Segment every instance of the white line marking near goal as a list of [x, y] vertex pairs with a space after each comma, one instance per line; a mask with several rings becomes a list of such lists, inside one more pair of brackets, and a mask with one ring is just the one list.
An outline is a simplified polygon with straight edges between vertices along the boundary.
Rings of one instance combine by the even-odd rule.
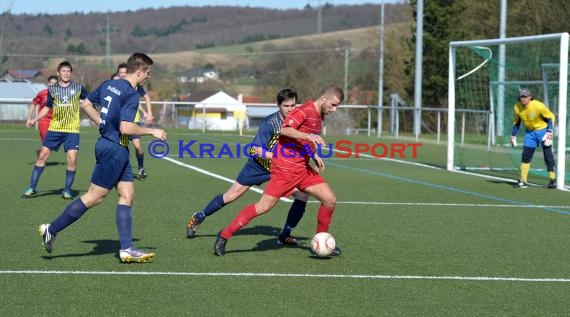
[[[558, 206], [552, 205], [531, 205], [533, 204], [525, 205], [499, 204], [486, 204], [464, 203], [440, 203], [418, 202], [386, 202], [364, 201], [337, 201], [337, 204], [344, 204], [367, 205], [400, 205], [423, 206], [429, 206], [452, 207], [482, 207], [489, 208], [487, 207], [500, 208], [549, 208], [570, 209], [570, 205], [565, 206], [563, 205]], [[318, 203], [318, 201], [309, 201], [309, 203]]]
[[[539, 205], [534, 204], [521, 201], [518, 201], [491, 195], [492, 194], [484, 194], [467, 190], [463, 190], [455, 187], [446, 186], [408, 178], [396, 176], [390, 174], [368, 170], [367, 169], [357, 168], [349, 166], [342, 164], [334, 163], [330, 163], [338, 166], [357, 171], [364, 172], [394, 179], [400, 180], [417, 184], [426, 185], [433, 188], [443, 189], [446, 190], [465, 194], [481, 198], [510, 203], [514, 205], [525, 206], [530, 206], [536, 208], [541, 208], [548, 211], [566, 215], [570, 215], [569, 211], [562, 210], [558, 208], [544, 207], [538, 207]], [[393, 162], [402, 163], [409, 163], [407, 162], [402, 162], [395, 160]]]
[[[547, 208], [570, 209], [570, 206], [556, 206], [544, 205], [526, 204], [522, 205], [518, 204], [484, 204], [452, 203], [439, 203], [417, 202], [384, 202], [362, 201], [337, 201], [337, 204], [373, 205], [407, 205], [418, 206], [423, 205], [435, 206], [468, 207], [484, 207], [507, 208]], [[206, 175], [231, 183], [235, 180], [208, 171], [176, 160], [169, 157], [164, 157], [162, 158], [177, 165], [185, 167]], [[439, 168], [419, 163], [401, 161], [387, 158], [380, 158], [383, 159], [398, 163], [409, 164], [424, 167], [440, 169]], [[252, 186], [249, 189], [262, 195], [263, 190]], [[282, 201], [288, 202], [292, 202], [293, 200], [286, 198], [281, 198]], [[307, 203], [319, 203], [318, 201], [310, 200]], [[497, 177], [491, 177], [488, 178], [493, 178], [500, 179]], [[477, 176], [481, 175], [473, 174]], [[360, 154], [364, 156], [365, 154]]]
[[[439, 167], [426, 164], [422, 163], [412, 162], [395, 159], [383, 157], [381, 158], [372, 156], [372, 155], [364, 153], [360, 153], [358, 154], [369, 159], [375, 159], [388, 161], [401, 164], [405, 164], [410, 165], [427, 168], [434, 169], [442, 170], [446, 170], [446, 169]], [[495, 176], [491, 175], [479, 174], [467, 171], [455, 170], [454, 172], [460, 173], [472, 176], [480, 177], [490, 179], [503, 181], [515, 183], [516, 182], [514, 179]], [[543, 187], [537, 184], [530, 183], [528, 184], [537, 187]], [[348, 153], [346, 152], [333, 149], [334, 152]], [[569, 191], [568, 187], [562, 191]]]
[[[166, 160], [177, 165], [188, 168], [203, 174], [222, 180], [227, 182], [231, 184], [235, 181], [234, 180], [208, 171], [197, 167], [195, 166], [180, 162], [169, 157], [163, 157], [162, 159]], [[261, 194], [262, 194], [263, 190], [253, 186], [248, 189]], [[292, 202], [293, 200], [286, 198], [281, 198], [282, 201], [288, 202]]]
[[404, 280], [448, 280], [471, 281], [493, 281], [516, 282], [528, 282], [532, 283], [541, 282], [549, 282], [570, 283], [570, 278], [533, 278], [511, 277], [464, 276], [435, 276], [413, 275], [371, 275], [349, 274], [321, 274], [299, 273], [270, 273], [236, 272], [146, 272], [90, 271], [72, 271], [16, 270], [0, 270], [0, 274], [27, 274], [32, 275], [36, 274], [57, 275], [100, 275], [153, 276], [216, 276], [241, 277], [245, 276], [250, 277], [273, 277], [296, 278], [317, 278], [340, 279], [381, 279]]

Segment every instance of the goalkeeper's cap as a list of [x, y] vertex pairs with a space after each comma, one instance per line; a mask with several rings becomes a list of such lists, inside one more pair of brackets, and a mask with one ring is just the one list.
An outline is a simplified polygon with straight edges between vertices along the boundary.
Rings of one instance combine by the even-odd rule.
[[520, 90], [520, 96], [532, 96], [532, 95], [531, 91], [527, 88], [524, 88]]

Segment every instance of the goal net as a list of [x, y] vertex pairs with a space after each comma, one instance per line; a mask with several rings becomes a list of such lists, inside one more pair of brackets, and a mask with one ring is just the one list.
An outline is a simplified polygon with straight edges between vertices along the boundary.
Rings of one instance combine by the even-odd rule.
[[[556, 158], [557, 188], [564, 189], [566, 184], [570, 184], [569, 164], [566, 159], [568, 152], [569, 136], [566, 127], [570, 119], [567, 113], [568, 102], [567, 95], [568, 69], [568, 33], [499, 39], [451, 42], [449, 46], [449, 98], [447, 170], [464, 170], [476, 173], [484, 173], [518, 180], [525, 126], [522, 124], [517, 139], [519, 145], [513, 148], [509, 143], [513, 122], [513, 108], [519, 97], [520, 89], [529, 88], [535, 98], [545, 103], [556, 116], [553, 151]], [[535, 152], [531, 165], [529, 181], [546, 185], [548, 175], [543, 158], [542, 150], [539, 146]]]

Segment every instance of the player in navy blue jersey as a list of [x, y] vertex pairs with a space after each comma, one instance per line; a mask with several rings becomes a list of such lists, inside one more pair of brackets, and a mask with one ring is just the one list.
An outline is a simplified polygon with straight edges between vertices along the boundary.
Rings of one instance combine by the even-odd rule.
[[[151, 100], [149, 96], [143, 86], [137, 86], [136, 89], [142, 99], [143, 98], [145, 101], [146, 106], [146, 110], [141, 106], [139, 106], [136, 117], [135, 118], [135, 123], [139, 124], [143, 123], [140, 120], [140, 112], [144, 113], [143, 114], [144, 120], [147, 125], [152, 125], [154, 118], [152, 112]], [[144, 151], [141, 144], [141, 139], [139, 135], [131, 135], [130, 139], [132, 142], [135, 149], [135, 155], [137, 160], [138, 174], [138, 180], [145, 180], [147, 176], [144, 166]], [[122, 79], [127, 73], [127, 66], [124, 62], [118, 65], [117, 71], [117, 75]]]
[[[119, 195], [118, 204], [116, 208], [116, 223], [119, 235], [120, 245], [119, 255], [122, 262], [148, 262], [154, 257], [155, 253], [146, 253], [134, 247], [132, 239], [132, 225], [131, 206], [134, 199], [134, 189], [133, 176], [130, 163], [128, 145], [130, 134], [145, 135], [151, 135], [157, 139], [166, 140], [166, 134], [164, 130], [139, 127], [133, 122], [139, 105], [139, 96], [135, 88], [145, 82], [150, 76], [150, 70], [153, 63], [152, 59], [144, 53], [134, 53], [128, 60], [127, 64], [128, 74], [122, 79], [105, 81], [86, 98], [84, 104], [91, 109], [88, 113], [90, 118], [99, 120], [100, 137], [95, 146], [96, 163], [92, 175], [88, 191], [83, 195], [69, 204], [62, 213], [52, 223], [40, 225], [39, 230], [45, 250], [51, 254], [53, 246], [57, 234], [77, 220], [89, 209], [102, 202], [112, 188], [116, 187]], [[100, 116], [94, 109], [93, 105], [100, 105]]]
[[[287, 114], [293, 110], [296, 104], [297, 97], [297, 93], [290, 89], [283, 89], [277, 95], [277, 103], [279, 110], [265, 118], [261, 124], [256, 135], [251, 143], [257, 145], [250, 148], [250, 157], [242, 169], [237, 178], [232, 185], [225, 193], [215, 196], [204, 209], [193, 214], [187, 224], [187, 237], [190, 238], [194, 237], [199, 226], [206, 218], [222, 208], [226, 205], [238, 199], [253, 185], [260, 185], [268, 181], [270, 177], [270, 166], [273, 155], [272, 151], [278, 139], [282, 123]], [[290, 246], [300, 246], [299, 242], [291, 236], [291, 231], [298, 224], [304, 213], [308, 195], [300, 191], [296, 191], [293, 195], [295, 199], [291, 207], [284, 227], [278, 238], [279, 243]]]

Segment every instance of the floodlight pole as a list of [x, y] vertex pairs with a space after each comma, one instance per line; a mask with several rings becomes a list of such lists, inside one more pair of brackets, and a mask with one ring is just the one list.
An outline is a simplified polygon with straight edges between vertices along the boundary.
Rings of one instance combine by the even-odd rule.
[[381, 137], [382, 127], [382, 121], [383, 91], [383, 83], [384, 73], [383, 75], [384, 67], [384, 22], [385, 2], [386, 1], [382, 0], [381, 4], [380, 19], [380, 37], [379, 60], [379, 70], [378, 91], [377, 114], [377, 137]]
[[[504, 136], [504, 117], [503, 119], [505, 104], [505, 97], [504, 99], [505, 89], [504, 83], [505, 81], [505, 69], [506, 55], [505, 57], [506, 49], [505, 44], [499, 44], [499, 50], [498, 81], [499, 82], [497, 95], [496, 128], [496, 136]], [[507, 0], [501, 0], [500, 15], [500, 31], [499, 38], [502, 39], [506, 38], [506, 30], [507, 8]]]
[[417, 0], [416, 35], [415, 65], [414, 103], [414, 132], [417, 140], [421, 132], [421, 116], [422, 94], [422, 80], [423, 48], [423, 28], [424, 0]]

